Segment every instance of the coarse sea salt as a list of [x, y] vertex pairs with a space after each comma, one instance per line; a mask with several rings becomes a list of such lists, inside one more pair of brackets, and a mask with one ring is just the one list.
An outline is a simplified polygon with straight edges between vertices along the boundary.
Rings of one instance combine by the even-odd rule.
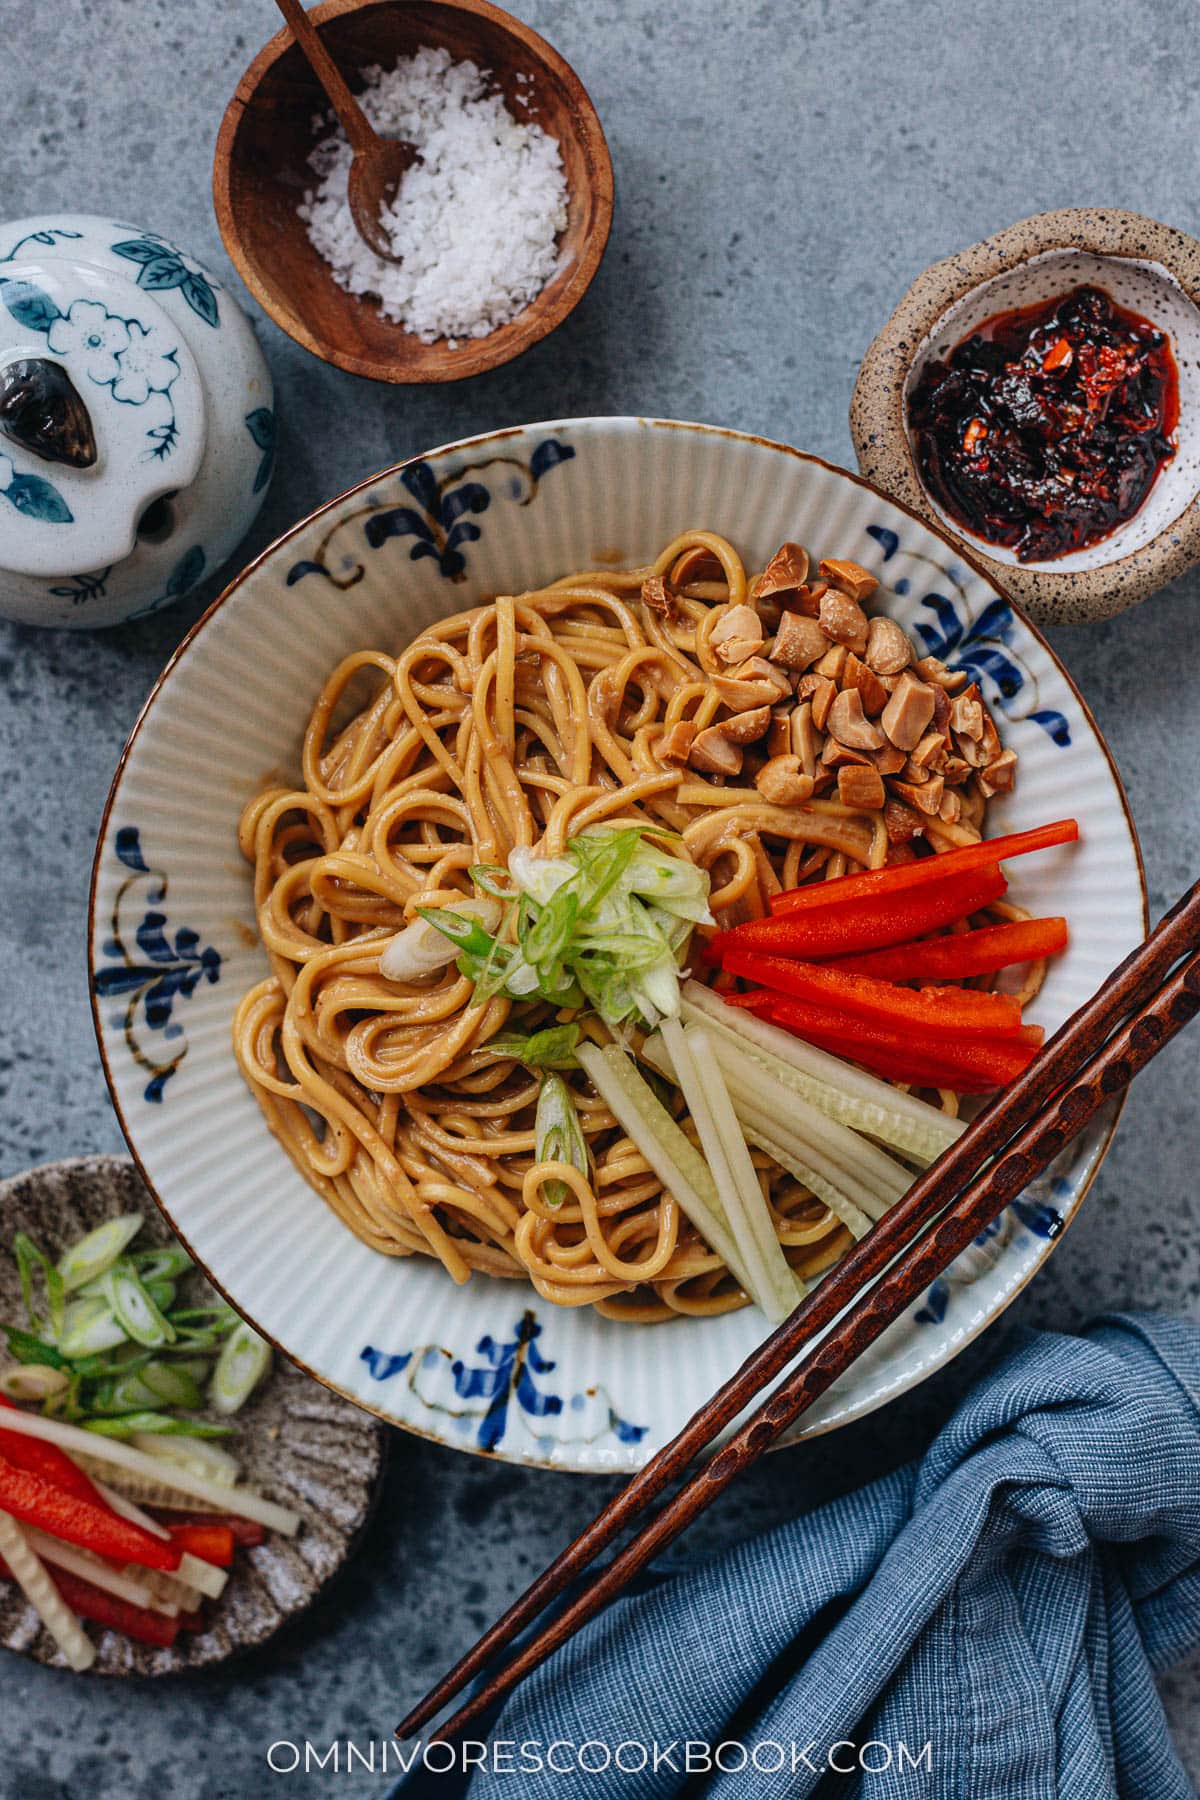
[[521, 123], [508, 111], [502, 95], [489, 90], [489, 74], [470, 61], [454, 62], [445, 49], [423, 48], [388, 72], [376, 65], [362, 71], [360, 101], [370, 123], [381, 135], [414, 143], [422, 158], [406, 172], [394, 204], [381, 215], [399, 264], [380, 259], [358, 235], [347, 203], [347, 179], [353, 152], [340, 128], [317, 145], [308, 161], [319, 181], [298, 209], [313, 244], [349, 293], [378, 297], [383, 315], [427, 342], [483, 337], [520, 314], [558, 268], [557, 237], [567, 223], [567, 190], [559, 143], [535, 123]]

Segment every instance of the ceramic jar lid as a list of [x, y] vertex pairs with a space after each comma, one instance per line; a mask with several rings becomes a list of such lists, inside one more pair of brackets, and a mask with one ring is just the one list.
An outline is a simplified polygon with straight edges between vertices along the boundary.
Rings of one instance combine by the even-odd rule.
[[271, 377], [251, 325], [224, 282], [187, 251], [150, 228], [99, 214], [59, 213], [0, 223], [0, 615], [38, 626], [91, 630], [146, 616], [183, 598], [215, 574], [243, 538], [267, 492], [275, 457], [276, 428]]
[[0, 569], [33, 577], [71, 575], [120, 562], [133, 553], [139, 530], [154, 531], [154, 502], [190, 486], [200, 471], [207, 441], [204, 387], [187, 341], [154, 296], [113, 272], [74, 259], [29, 260], [0, 267]]

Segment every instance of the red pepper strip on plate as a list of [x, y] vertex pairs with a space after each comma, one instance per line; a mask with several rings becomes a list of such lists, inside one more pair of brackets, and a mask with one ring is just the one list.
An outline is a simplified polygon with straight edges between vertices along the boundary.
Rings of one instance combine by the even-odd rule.
[[773, 896], [770, 901], [772, 914], [788, 914], [840, 904], [846, 901], [906, 893], [951, 876], [969, 873], [1013, 857], [1077, 840], [1079, 834], [1076, 820], [1065, 820], [1024, 832], [1004, 836], [911, 862], [801, 886]]
[[104, 1507], [72, 1494], [41, 1475], [23, 1470], [0, 1454], [0, 1508], [19, 1521], [34, 1524], [64, 1542], [76, 1544], [121, 1563], [132, 1562], [144, 1567], [176, 1571], [183, 1553], [174, 1542], [162, 1540]]
[[1008, 883], [995, 865], [971, 873], [946, 879], [923, 890], [872, 899], [858, 899], [808, 914], [780, 915], [748, 922], [718, 934], [713, 941], [714, 952], [723, 963], [728, 950], [735, 946], [811, 960], [909, 941], [981, 910], [1003, 895]]
[[[0, 1423], [0, 1454], [16, 1468], [41, 1477], [67, 1493], [88, 1502], [104, 1512], [112, 1512], [85, 1472], [58, 1446], [13, 1432], [5, 1432]], [[8, 1399], [0, 1395], [0, 1421], [3, 1407], [18, 1411]]]
[[726, 970], [777, 992], [821, 1006], [846, 1019], [847, 1026], [860, 1017], [896, 1030], [921, 1029], [936, 1033], [1009, 1036], [1021, 1029], [1021, 1008], [1014, 996], [957, 988], [933, 988], [916, 991], [868, 976], [765, 954], [733, 944], [723, 957]]
[[[51, 1565], [46, 1570], [66, 1605], [81, 1618], [114, 1630], [133, 1640], [165, 1648], [173, 1647], [182, 1619], [152, 1612], [97, 1587], [87, 1580]], [[0, 1574], [12, 1579], [6, 1563], [0, 1558]]]
[[180, 1550], [219, 1567], [228, 1568], [232, 1566], [234, 1553], [234, 1534], [227, 1526], [216, 1523], [172, 1523], [168, 1525], [171, 1539]]
[[152, 1507], [147, 1509], [158, 1521], [169, 1528], [179, 1525], [217, 1526], [228, 1529], [231, 1533], [234, 1545], [241, 1547], [255, 1547], [265, 1543], [267, 1532], [262, 1525], [254, 1521], [233, 1516]]
[[989, 1038], [943, 1037], [911, 1030], [888, 1030], [865, 1021], [848, 1022], [831, 1016], [824, 1009], [781, 997], [767, 1016], [773, 1022], [823, 1049], [873, 1069], [891, 1079], [910, 1084], [944, 1086], [960, 1092], [983, 1092], [1005, 1085], [1023, 1071], [1037, 1053], [1041, 1035], [1039, 1027], [1017, 1038]]
[[895, 982], [962, 979], [1012, 966], [1042, 960], [1064, 950], [1069, 939], [1066, 919], [1056, 917], [1023, 921], [965, 931], [904, 945], [870, 951], [831, 960], [825, 967], [872, 976]]

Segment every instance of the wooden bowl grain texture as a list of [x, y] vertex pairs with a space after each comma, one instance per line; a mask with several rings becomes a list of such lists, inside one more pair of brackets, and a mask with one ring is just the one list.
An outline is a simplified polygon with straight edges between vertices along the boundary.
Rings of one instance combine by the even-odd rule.
[[[273, 1371], [238, 1416], [239, 1429], [230, 1446], [242, 1466], [242, 1481], [303, 1515], [304, 1523], [294, 1540], [273, 1532], [260, 1547], [239, 1550], [224, 1594], [206, 1604], [204, 1629], [180, 1634], [173, 1649], [144, 1646], [91, 1623], [83, 1626], [98, 1648], [93, 1674], [160, 1676], [208, 1667], [266, 1641], [286, 1622], [306, 1609], [350, 1555], [372, 1513], [382, 1478], [385, 1440], [377, 1422], [276, 1357]], [[53, 1257], [84, 1233], [118, 1214], [141, 1211], [145, 1221], [139, 1244], [166, 1244], [173, 1236], [130, 1159], [91, 1155], [28, 1170], [0, 1184], [0, 1320], [19, 1324], [23, 1318], [19, 1284], [10, 1248], [14, 1232], [25, 1230]], [[18, 1588], [0, 1581], [0, 1645], [63, 1670], [67, 1664]], [[198, 1291], [207, 1287], [199, 1275], [192, 1275]]]
[[270, 40], [244, 75], [226, 111], [218, 136], [214, 166], [214, 206], [227, 251], [253, 296], [282, 329], [316, 356], [353, 373], [397, 384], [454, 381], [507, 363], [552, 331], [578, 304], [600, 264], [611, 226], [613, 189], [611, 161], [599, 119], [582, 84], [565, 60], [531, 29], [485, 0], [325, 0], [310, 15], [335, 59], [355, 88], [357, 71], [376, 63], [388, 69], [423, 46], [447, 49], [455, 61], [469, 59], [490, 72], [514, 118], [538, 123], [559, 142], [568, 189], [568, 221], [561, 238], [558, 271], [522, 313], [484, 338], [426, 344], [383, 316], [376, 301], [346, 293], [311, 243], [296, 209], [314, 180], [307, 159], [317, 139], [313, 118], [329, 107], [305, 58], [285, 29]]

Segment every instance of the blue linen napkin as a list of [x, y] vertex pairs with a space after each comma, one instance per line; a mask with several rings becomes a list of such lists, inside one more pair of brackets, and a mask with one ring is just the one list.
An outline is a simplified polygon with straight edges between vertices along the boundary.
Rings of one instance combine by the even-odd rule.
[[880, 1800], [1102, 1800], [1109, 1795], [1188, 1800], [1194, 1792], [1171, 1744], [1153, 1678], [1200, 1646], [1200, 1327], [1168, 1316], [1112, 1315], [1077, 1337], [1023, 1332], [1015, 1350], [977, 1384], [919, 1462], [613, 1606], [522, 1685], [486, 1730], [496, 1764], [431, 1778], [418, 1760], [403, 1800], [429, 1787], [482, 1800], [585, 1794], [600, 1800], [703, 1792], [721, 1799], [834, 1792]]

